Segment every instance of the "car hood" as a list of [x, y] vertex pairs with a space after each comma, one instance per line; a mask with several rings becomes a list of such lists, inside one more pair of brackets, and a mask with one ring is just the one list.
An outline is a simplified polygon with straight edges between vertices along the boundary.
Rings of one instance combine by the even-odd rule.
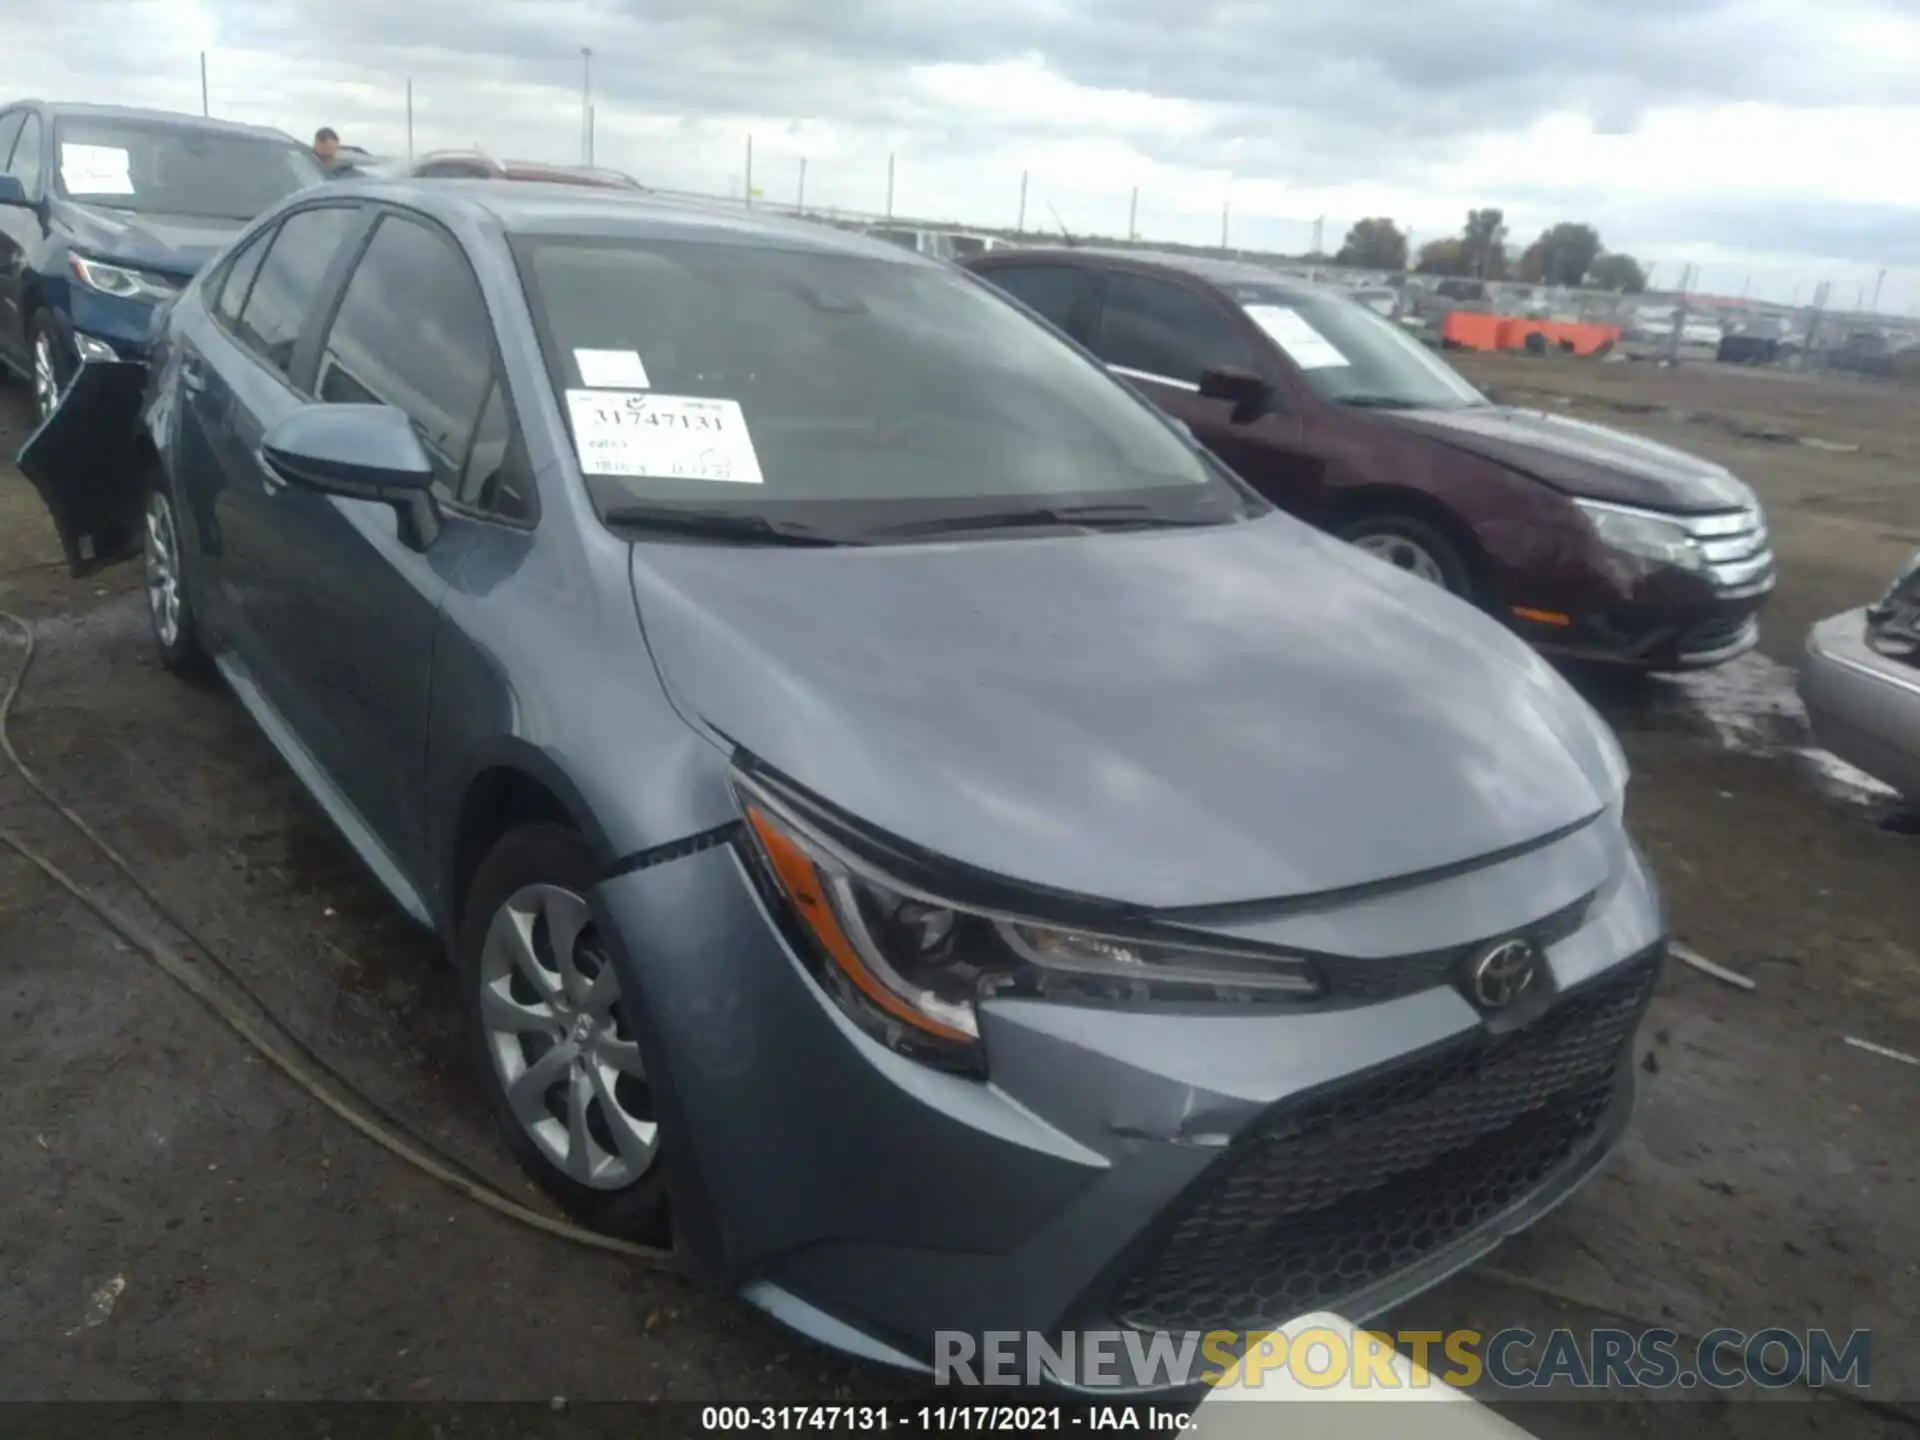
[[161, 214], [138, 214], [61, 201], [56, 218], [76, 249], [101, 259], [190, 278], [248, 223], [229, 219]]
[[632, 551], [639, 617], [669, 693], [687, 720], [711, 729], [849, 814], [898, 839], [1008, 879], [1126, 905], [1164, 908], [1327, 892], [1471, 861], [1572, 827], [1600, 813], [1622, 778], [1611, 736], [1553, 670], [1493, 621], [1428, 585], [1277, 514], [1209, 529], [800, 550], [641, 541]]
[[1383, 417], [1407, 429], [1492, 460], [1571, 495], [1680, 513], [1712, 512], [1754, 505], [1753, 492], [1722, 466], [1668, 446], [1611, 428], [1558, 415], [1503, 406], [1389, 413]]

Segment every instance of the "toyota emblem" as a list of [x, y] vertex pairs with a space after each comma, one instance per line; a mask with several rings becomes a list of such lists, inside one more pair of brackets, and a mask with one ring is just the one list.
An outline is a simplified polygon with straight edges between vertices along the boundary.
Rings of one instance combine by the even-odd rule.
[[1511, 1005], [1533, 984], [1538, 968], [1539, 953], [1529, 940], [1512, 937], [1488, 946], [1476, 955], [1469, 967], [1467, 979], [1471, 997], [1484, 1010], [1499, 1010]]

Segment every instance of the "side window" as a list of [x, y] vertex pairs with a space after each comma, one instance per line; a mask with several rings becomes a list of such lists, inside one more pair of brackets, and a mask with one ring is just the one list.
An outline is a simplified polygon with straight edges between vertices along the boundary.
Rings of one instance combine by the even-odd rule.
[[27, 112], [14, 149], [8, 172], [18, 178], [29, 199], [38, 199], [40, 195], [43, 166], [43, 138], [41, 121], [35, 113]]
[[0, 172], [12, 174], [9, 158], [14, 148], [14, 143], [26, 118], [26, 111], [14, 111], [0, 116]]
[[1216, 365], [1255, 369], [1258, 362], [1252, 343], [1239, 331], [1223, 308], [1202, 294], [1172, 283], [1125, 273], [1109, 273], [1097, 352], [1108, 364], [1195, 385], [1204, 371]]
[[1072, 324], [1088, 287], [1088, 272], [1080, 268], [1063, 265], [1000, 266], [980, 272], [982, 278], [1038, 313], [1060, 329], [1083, 339]]
[[535, 511], [522, 468], [511, 462], [513, 437], [511, 417], [503, 386], [497, 379], [490, 389], [471, 444], [456, 497], [465, 505], [516, 520], [531, 519]]
[[336, 206], [295, 211], [280, 224], [239, 313], [237, 329], [240, 339], [268, 363], [286, 374], [304, 322], [335, 254], [358, 218], [358, 210]]
[[347, 286], [324, 347], [316, 389], [319, 400], [330, 403], [383, 403], [407, 413], [434, 463], [437, 482], [456, 498], [473, 503], [497, 490], [496, 474], [505, 466], [511, 433], [503, 396], [496, 407], [491, 322], [477, 281], [457, 245], [424, 224], [390, 215], [380, 221]]
[[213, 283], [212, 307], [216, 315], [230, 327], [237, 326], [240, 312], [273, 238], [273, 229], [268, 229], [257, 236], [227, 262], [222, 273]]

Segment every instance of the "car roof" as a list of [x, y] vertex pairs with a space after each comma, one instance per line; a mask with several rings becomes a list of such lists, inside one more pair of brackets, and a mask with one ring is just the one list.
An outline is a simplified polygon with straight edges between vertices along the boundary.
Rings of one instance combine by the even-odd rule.
[[41, 106], [55, 118], [78, 118], [133, 121], [145, 124], [162, 124], [183, 130], [253, 136], [299, 145], [298, 141], [284, 132], [273, 128], [162, 110], [71, 102], [27, 102]]
[[329, 199], [350, 193], [406, 206], [443, 219], [487, 217], [510, 235], [660, 240], [709, 240], [721, 238], [773, 248], [855, 256], [891, 264], [941, 268], [939, 263], [887, 243], [813, 222], [769, 214], [740, 206], [610, 186], [495, 179], [368, 179], [343, 180], [328, 187]]
[[996, 248], [979, 257], [970, 257], [984, 270], [1014, 261], [1037, 258], [1068, 263], [1087, 258], [1126, 265], [1175, 271], [1218, 286], [1255, 284], [1279, 291], [1304, 295], [1340, 294], [1338, 290], [1253, 263], [1200, 255], [1137, 249], [1108, 248], [1076, 245], [1013, 250]]

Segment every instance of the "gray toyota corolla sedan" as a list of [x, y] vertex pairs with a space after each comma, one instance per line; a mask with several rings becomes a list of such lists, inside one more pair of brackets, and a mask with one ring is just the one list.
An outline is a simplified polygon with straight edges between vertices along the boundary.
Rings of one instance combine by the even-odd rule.
[[1623, 825], [1623, 757], [1592, 709], [1494, 620], [1268, 506], [1070, 341], [970, 276], [863, 237], [656, 198], [537, 186], [441, 183], [332, 186], [286, 203], [249, 229], [165, 314], [144, 398], [132, 367], [89, 365], [22, 461], [50, 500], [78, 572], [143, 548], [155, 635], [169, 667], [213, 666], [402, 908], [445, 937], [469, 1001], [476, 1066], [509, 1143], [532, 1174], [592, 1224], [674, 1241], [712, 1281], [831, 1346], [907, 1366], [929, 1361], [936, 1331], [1261, 1328], [1322, 1307], [1366, 1317], [1468, 1263], [1565, 1196], [1610, 1148], [1631, 1108], [1630, 1039], [1664, 951], [1661, 904]]

